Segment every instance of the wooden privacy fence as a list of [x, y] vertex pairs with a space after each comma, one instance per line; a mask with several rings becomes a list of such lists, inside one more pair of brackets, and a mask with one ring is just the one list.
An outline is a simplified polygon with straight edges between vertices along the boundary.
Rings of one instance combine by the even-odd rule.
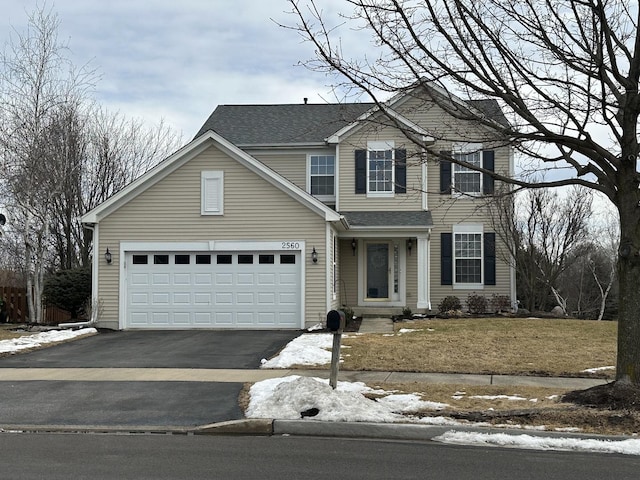
[[[4, 321], [14, 323], [26, 323], [28, 320], [27, 293], [26, 288], [16, 287], [0, 287], [0, 297], [4, 302], [3, 311], [7, 313]], [[43, 304], [43, 323], [48, 324], [56, 324], [66, 322], [71, 320], [71, 315], [67, 311], [54, 306], [48, 305]]]

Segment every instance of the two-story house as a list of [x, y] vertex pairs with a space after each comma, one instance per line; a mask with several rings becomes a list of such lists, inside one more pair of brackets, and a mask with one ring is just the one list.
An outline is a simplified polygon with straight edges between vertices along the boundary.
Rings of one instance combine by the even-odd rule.
[[[511, 148], [484, 135], [482, 127], [451, 116], [426, 96], [405, 94], [382, 106], [369, 103], [276, 105], [219, 105], [191, 142], [81, 219], [94, 232], [93, 301], [98, 326], [117, 329], [173, 329], [206, 328], [301, 329], [324, 321], [327, 311], [347, 306], [359, 313], [390, 315], [408, 307], [414, 312], [433, 312], [444, 297], [454, 295], [464, 302], [469, 294], [515, 298], [515, 276], [503, 254], [484, 207], [495, 186], [492, 177], [445, 160], [454, 157], [488, 170], [512, 174]], [[463, 108], [480, 109], [500, 123], [505, 120], [494, 102], [461, 102]]]

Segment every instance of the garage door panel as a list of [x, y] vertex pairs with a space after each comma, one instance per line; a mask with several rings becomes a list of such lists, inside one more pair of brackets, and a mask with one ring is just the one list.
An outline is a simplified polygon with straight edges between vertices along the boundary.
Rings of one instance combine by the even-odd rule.
[[231, 292], [225, 293], [220, 292], [216, 292], [215, 297], [215, 305], [220, 306], [228, 306], [233, 305], [233, 295]]
[[192, 278], [190, 273], [174, 273], [173, 281], [174, 285], [185, 286], [190, 286], [192, 282]]
[[149, 304], [149, 294], [145, 293], [135, 293], [131, 294], [131, 301], [130, 299], [131, 304], [135, 305], [148, 306]]
[[136, 286], [140, 285], [141, 286], [148, 286], [150, 283], [150, 275], [147, 273], [135, 273], [130, 275], [130, 285]]
[[[135, 255], [144, 256], [152, 260], [147, 263], [132, 263], [132, 253], [127, 253], [126, 306], [125, 328], [299, 328], [301, 324], [300, 302], [301, 296], [300, 262], [298, 252], [286, 252], [287, 262], [281, 262], [282, 254], [259, 252], [245, 254], [227, 253], [198, 253], [136, 252]], [[153, 263], [156, 256], [164, 261], [168, 257], [168, 263]]]
[[173, 293], [173, 305], [184, 306], [190, 305], [192, 302], [192, 297], [190, 293], [183, 292]]
[[169, 299], [170, 296], [168, 292], [164, 293], [154, 293], [152, 297], [152, 304], [153, 306], [162, 305], [168, 305], [170, 304]]
[[180, 326], [189, 326], [191, 323], [191, 314], [188, 312], [174, 312], [173, 317], [173, 325]]
[[254, 293], [250, 292], [242, 292], [236, 294], [236, 303], [239, 305], [253, 305], [255, 301], [255, 297]]
[[194, 295], [194, 299], [193, 303], [196, 305], [211, 305], [211, 294], [209, 293], [195, 293]]
[[252, 273], [238, 273], [236, 279], [236, 284], [240, 286], [253, 286], [255, 283], [255, 275]]

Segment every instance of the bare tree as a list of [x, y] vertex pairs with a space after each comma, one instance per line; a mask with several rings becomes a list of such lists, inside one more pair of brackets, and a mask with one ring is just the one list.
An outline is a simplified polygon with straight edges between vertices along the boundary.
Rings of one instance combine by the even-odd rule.
[[[369, 35], [377, 50], [373, 57], [349, 57], [348, 43], [339, 41], [340, 28], [311, 1], [290, 0], [296, 24], [292, 27], [314, 45], [317, 57], [306, 66], [336, 74], [336, 88], [345, 87], [369, 95], [385, 111], [379, 92], [420, 92], [455, 119], [474, 122], [499, 137], [510, 139], [519, 152], [532, 160], [532, 167], [554, 171], [545, 181], [533, 181], [524, 177], [510, 178], [495, 172], [483, 172], [522, 189], [578, 184], [604, 193], [619, 212], [621, 238], [618, 258], [619, 304], [617, 382], [640, 384], [640, 226], [638, 157], [640, 153], [637, 131], [640, 108], [640, 46], [639, 11], [637, 3], [624, 0], [483, 0], [436, 0], [428, 2], [392, 0], [346, 0], [350, 10], [337, 22]], [[496, 99], [509, 118], [509, 124], [501, 124], [457, 99]], [[406, 132], [408, 137], [437, 159], [441, 154], [419, 140], [418, 132]]]
[[560, 306], [567, 315], [567, 298], [562, 287], [562, 276], [588, 235], [588, 222], [591, 215], [592, 191], [579, 187], [572, 187], [563, 193], [548, 188], [529, 190], [520, 193], [514, 205], [514, 198], [508, 195], [497, 195], [489, 208], [492, 225], [497, 234], [508, 248], [503, 253], [504, 260], [516, 268], [518, 291], [518, 297], [524, 307], [530, 311], [547, 309], [549, 296], [554, 297], [554, 304]]
[[29, 319], [33, 322], [40, 322], [42, 318], [42, 305], [41, 298], [45, 266], [49, 260], [49, 237], [54, 198], [60, 194], [60, 186], [56, 180], [57, 159], [49, 147], [47, 135], [61, 108], [78, 100], [90, 85], [90, 72], [76, 71], [63, 55], [65, 47], [57, 39], [58, 18], [55, 14], [41, 7], [30, 17], [27, 30], [23, 33], [16, 32], [7, 52], [1, 57], [0, 86], [0, 114], [1, 118], [0, 143], [3, 176], [2, 181], [3, 192], [8, 200], [14, 229], [19, 235], [24, 246], [24, 262], [27, 284]]

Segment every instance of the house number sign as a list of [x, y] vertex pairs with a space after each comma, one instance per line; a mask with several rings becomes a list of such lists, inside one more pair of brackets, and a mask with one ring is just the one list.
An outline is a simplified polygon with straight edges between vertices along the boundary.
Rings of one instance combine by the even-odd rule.
[[298, 242], [281, 242], [281, 248], [284, 250], [300, 250], [300, 243]]

